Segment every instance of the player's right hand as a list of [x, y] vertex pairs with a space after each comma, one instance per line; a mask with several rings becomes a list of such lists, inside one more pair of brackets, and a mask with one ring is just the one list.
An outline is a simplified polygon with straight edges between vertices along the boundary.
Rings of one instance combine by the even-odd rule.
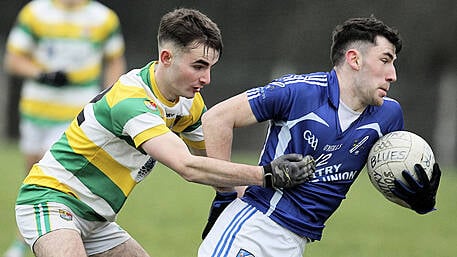
[[309, 181], [312, 177], [315, 170], [315, 163], [313, 157], [309, 155], [303, 157], [301, 154], [287, 154], [277, 158], [267, 165], [263, 166], [264, 174], [264, 187], [281, 188], [288, 188], [293, 187], [302, 183]]
[[68, 84], [68, 80], [67, 75], [65, 72], [61, 71], [55, 71], [57, 72], [42, 73], [38, 76], [37, 80], [38, 82], [56, 87], [62, 87]]

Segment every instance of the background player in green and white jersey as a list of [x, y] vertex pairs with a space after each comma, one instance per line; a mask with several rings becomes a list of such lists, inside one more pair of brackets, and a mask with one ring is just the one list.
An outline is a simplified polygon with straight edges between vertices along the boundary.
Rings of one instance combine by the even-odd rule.
[[[8, 37], [5, 59], [5, 68], [10, 73], [25, 78], [20, 101], [21, 123], [21, 148], [27, 156], [27, 169], [41, 158], [43, 154], [55, 140], [48, 139], [48, 136], [57, 139], [69, 123], [88, 101], [100, 92], [101, 86], [106, 87], [116, 81], [119, 76], [125, 72], [124, 42], [120, 29], [118, 16], [110, 9], [95, 1], [81, 0], [36, 0], [30, 2], [21, 9], [16, 22]], [[61, 131], [55, 136], [54, 127]], [[100, 80], [104, 73], [104, 82]]]
[[239, 164], [190, 154], [206, 155], [200, 118], [206, 109], [199, 91], [210, 82], [210, 71], [219, 59], [223, 46], [219, 27], [206, 16], [198, 11], [190, 9], [178, 9], [164, 15], [160, 22], [158, 36], [158, 60], [122, 75], [113, 86], [105, 90], [84, 107], [61, 137], [32, 169], [21, 187], [16, 204], [16, 218], [20, 231], [37, 256], [83, 256], [148, 256], [144, 249], [125, 231], [115, 223], [116, 217], [133, 188], [148, 175], [157, 160], [175, 171], [187, 181], [215, 186], [257, 185], [271, 187], [291, 187], [308, 180], [314, 170], [314, 162], [312, 158], [294, 154], [282, 156], [263, 166]]
[[[118, 17], [112, 10], [95, 1], [81, 0], [36, 0], [30, 2], [22, 8], [8, 38], [4, 64], [7, 72], [20, 77], [24, 79], [20, 102], [20, 147], [25, 157], [27, 173], [33, 164], [39, 161], [46, 151], [61, 135], [69, 125], [71, 121], [87, 102], [100, 92], [102, 87], [110, 86], [119, 76], [125, 72], [124, 42]], [[17, 248], [7, 252], [6, 256], [23, 256], [13, 254], [13, 252], [21, 253]], [[102, 73], [105, 77], [102, 83]], [[17, 242], [13, 245], [18, 246]]]

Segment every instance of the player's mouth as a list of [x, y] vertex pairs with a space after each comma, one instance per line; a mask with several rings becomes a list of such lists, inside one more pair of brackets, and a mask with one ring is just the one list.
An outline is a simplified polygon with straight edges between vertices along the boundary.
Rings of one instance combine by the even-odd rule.
[[202, 87], [193, 87], [193, 92], [195, 93], [200, 92], [201, 88]]
[[389, 86], [385, 86], [387, 87], [382, 87], [378, 88], [380, 92], [380, 97], [386, 97], [387, 95], [388, 89], [389, 91]]

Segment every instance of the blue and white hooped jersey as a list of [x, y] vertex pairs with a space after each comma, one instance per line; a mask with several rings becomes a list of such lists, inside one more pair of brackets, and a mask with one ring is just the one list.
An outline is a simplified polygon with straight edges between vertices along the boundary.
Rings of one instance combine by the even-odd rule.
[[299, 153], [305, 155], [312, 155], [316, 161], [316, 171], [312, 180], [292, 189], [276, 190], [255, 186], [251, 186], [247, 189], [243, 200], [270, 216], [274, 221], [301, 236], [320, 241], [325, 222], [339, 206], [353, 183], [365, 165], [369, 151], [374, 143], [382, 136], [392, 131], [403, 130], [403, 116], [400, 104], [393, 99], [385, 98], [382, 106], [368, 106], [360, 116], [344, 132], [340, 127], [338, 115], [339, 97], [339, 87], [336, 74], [334, 70], [330, 72], [323, 72], [299, 75], [288, 75], [274, 81], [264, 87], [254, 88], [247, 91], [248, 99], [253, 112], [259, 122], [270, 120], [267, 137], [259, 163], [263, 165], [284, 154], [291, 153]]

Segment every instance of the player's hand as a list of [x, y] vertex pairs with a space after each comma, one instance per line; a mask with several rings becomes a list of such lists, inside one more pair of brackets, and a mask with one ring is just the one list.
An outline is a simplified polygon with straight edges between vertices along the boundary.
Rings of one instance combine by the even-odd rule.
[[409, 172], [405, 170], [402, 172], [403, 178], [407, 181], [408, 185], [397, 179], [394, 181], [395, 185], [395, 189], [392, 190], [392, 193], [406, 202], [411, 208], [413, 210], [420, 214], [425, 214], [433, 210], [436, 202], [436, 196], [439, 185], [441, 174], [441, 170], [436, 162], [433, 167], [433, 171], [430, 181], [424, 169], [420, 164], [415, 164], [414, 169], [419, 180], [415, 180]]
[[205, 239], [206, 236], [209, 232], [217, 219], [226, 207], [233, 201], [237, 198], [237, 192], [220, 192], [216, 191], [216, 195], [212, 203], [207, 223], [202, 233], [202, 239]]
[[38, 76], [37, 80], [38, 82], [56, 87], [62, 87], [68, 84], [68, 80], [67, 75], [65, 72], [61, 71], [55, 71], [57, 72], [42, 73]]
[[303, 157], [301, 154], [287, 154], [277, 158], [267, 165], [263, 166], [264, 172], [264, 187], [283, 188], [290, 188], [305, 182], [311, 179], [315, 170], [315, 163], [313, 157], [309, 155]]

